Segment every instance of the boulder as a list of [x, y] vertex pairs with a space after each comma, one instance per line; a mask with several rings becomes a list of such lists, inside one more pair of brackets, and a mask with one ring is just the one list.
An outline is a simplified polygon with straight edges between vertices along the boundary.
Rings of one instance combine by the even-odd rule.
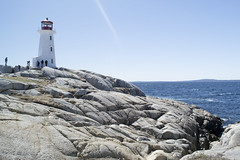
[[24, 94], [32, 96], [37, 96], [41, 95], [41, 93], [35, 89], [31, 89], [24, 91]]
[[67, 71], [61, 70], [63, 71], [56, 69], [54, 69], [49, 67], [46, 67], [42, 68], [42, 76], [51, 78], [53, 79], [58, 77], [69, 78], [78, 79], [80, 78], [76, 75]]
[[20, 72], [20, 76], [25, 77], [37, 78], [41, 77], [42, 74], [41, 71], [37, 70], [25, 70], [27, 71]]
[[82, 78], [98, 89], [106, 91], [115, 91], [124, 93], [133, 95], [134, 96], [145, 96], [145, 95], [139, 88], [132, 84], [127, 82], [120, 79], [113, 78], [108, 76], [103, 76], [103, 75], [87, 71], [82, 70], [80, 71], [73, 71], [77, 74]]
[[10, 66], [0, 65], [0, 72], [3, 73], [13, 73], [13, 68]]
[[173, 159], [168, 157], [171, 157], [170, 154], [165, 152], [161, 150], [157, 150], [153, 152], [148, 156], [147, 156], [146, 160], [170, 160]]
[[0, 79], [0, 91], [12, 89], [17, 90], [25, 90], [29, 88], [29, 85], [26, 83], [18, 81], [12, 80], [1, 78]]
[[55, 98], [66, 97], [71, 98], [74, 96], [69, 92], [58, 88], [50, 87], [42, 87], [41, 89], [41, 93], [47, 93], [51, 95]]
[[239, 159], [240, 155], [240, 123], [236, 123], [238, 124], [230, 124], [224, 131], [220, 139], [220, 141], [212, 142], [210, 150], [199, 151], [195, 152], [192, 154], [184, 156], [181, 160], [195, 159], [200, 157], [204, 157], [207, 159], [226, 159], [234, 160]]
[[35, 89], [21, 90], [10, 90], [12, 89], [5, 91], [2, 93], [9, 94], [16, 94], [30, 96], [37, 96], [41, 95], [41, 93]]
[[51, 85], [54, 86], [67, 88], [82, 89], [91, 89], [93, 90], [97, 88], [94, 87], [90, 84], [86, 82], [84, 82], [81, 80], [74, 79], [70, 78], [55, 78], [55, 82]]
[[23, 66], [22, 67], [21, 65], [19, 70], [19, 66], [15, 66], [13, 69], [13, 71], [14, 73], [22, 71], [28, 70], [28, 68]]
[[88, 92], [84, 89], [80, 89], [73, 95], [78, 98], [81, 97], [87, 93]]
[[97, 75], [88, 73], [81, 71], [77, 71], [76, 73], [81, 77], [85, 79], [86, 79], [87, 82], [90, 83], [90, 84], [98, 89], [108, 91], [112, 91], [113, 89], [113, 87], [111, 83], [105, 79]]
[[54, 105], [58, 107], [57, 108], [64, 110], [68, 112], [74, 113], [77, 114], [83, 115], [83, 112], [78, 108], [74, 105], [68, 102], [63, 99], [54, 98], [53, 101], [58, 105]]

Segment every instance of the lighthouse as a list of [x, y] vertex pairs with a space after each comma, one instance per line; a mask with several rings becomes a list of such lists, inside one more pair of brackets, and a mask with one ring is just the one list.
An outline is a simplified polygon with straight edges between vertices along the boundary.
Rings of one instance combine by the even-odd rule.
[[53, 22], [48, 20], [48, 18], [44, 19], [46, 20], [41, 21], [41, 29], [37, 31], [40, 33], [39, 49], [38, 53], [38, 57], [33, 58], [33, 67], [37, 68], [41, 68], [45, 66], [51, 67], [52, 68], [56, 68], [55, 50], [54, 43], [54, 36], [52, 36], [56, 33], [53, 29]]

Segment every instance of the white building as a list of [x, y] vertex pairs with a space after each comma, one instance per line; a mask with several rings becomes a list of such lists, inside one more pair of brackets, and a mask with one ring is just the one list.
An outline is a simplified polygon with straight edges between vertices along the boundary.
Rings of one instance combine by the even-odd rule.
[[41, 30], [37, 30], [40, 34], [39, 49], [38, 53], [38, 57], [33, 58], [33, 67], [37, 68], [41, 68], [45, 66], [56, 68], [55, 50], [54, 45], [54, 37], [53, 35], [57, 32], [53, 31], [53, 22], [48, 20], [48, 18], [47, 18], [43, 21], [41, 21]]

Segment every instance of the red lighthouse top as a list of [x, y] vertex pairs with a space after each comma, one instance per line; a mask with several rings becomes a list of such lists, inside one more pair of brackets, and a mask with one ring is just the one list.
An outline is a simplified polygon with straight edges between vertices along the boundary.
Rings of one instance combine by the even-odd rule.
[[53, 28], [53, 22], [48, 20], [48, 18], [47, 18], [43, 21], [41, 21], [41, 29], [44, 30], [52, 30]]

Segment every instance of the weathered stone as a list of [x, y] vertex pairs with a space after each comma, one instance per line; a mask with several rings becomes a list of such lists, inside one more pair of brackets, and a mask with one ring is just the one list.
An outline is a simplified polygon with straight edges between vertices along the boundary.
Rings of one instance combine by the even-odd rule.
[[28, 70], [28, 68], [23, 66], [20, 66], [20, 69], [19, 66], [15, 66], [14, 68], [13, 66], [13, 73], [16, 73], [22, 71]]
[[6, 90], [10, 89], [21, 90], [25, 90], [29, 88], [29, 85], [23, 82], [21, 82], [13, 80], [9, 80], [1, 78], [0, 79], [0, 90]]
[[57, 105], [58, 107], [59, 108], [69, 112], [78, 114], [83, 115], [83, 112], [78, 108], [74, 105], [68, 102], [67, 102], [63, 99], [54, 98], [53, 101], [59, 105]]
[[0, 71], [3, 73], [13, 73], [13, 68], [10, 66], [0, 65]]
[[41, 71], [37, 70], [25, 70], [27, 71], [20, 72], [20, 75], [23, 77], [27, 77], [38, 78], [42, 76], [42, 75]]
[[220, 142], [217, 141], [212, 143], [212, 148], [209, 150], [207, 150], [195, 152], [194, 153], [190, 155], [184, 156], [181, 160], [195, 159], [199, 157], [205, 157], [209, 159], [221, 159], [225, 160], [229, 159], [234, 160], [239, 159], [240, 155], [240, 145], [239, 147], [240, 141], [240, 123], [236, 123], [238, 124], [233, 124], [228, 126], [223, 133], [221, 137]]
[[85, 71], [81, 70], [83, 71], [76, 71], [74, 72], [87, 81], [92, 85], [98, 89], [108, 91], [115, 91], [124, 93], [129, 94], [136, 96], [145, 96], [145, 95], [139, 88], [132, 84], [122, 80], [113, 78], [112, 77], [108, 77], [98, 74], [91, 72]]
[[99, 76], [92, 74], [86, 73], [81, 71], [77, 71], [79, 72], [76, 72], [79, 76], [87, 80], [90, 84], [98, 89], [108, 91], [112, 91], [113, 89], [113, 87], [111, 83], [108, 83], [110, 82], [106, 80]]
[[[13, 119], [6, 121], [0, 121], [0, 126], [1, 140], [0, 151], [1, 149], [0, 155], [1, 159], [77, 159], [77, 151], [72, 143], [67, 139], [59, 132], [52, 126], [44, 126], [40, 124], [33, 124], [30, 122], [22, 121], [18, 121]], [[1, 138], [5, 138], [4, 140]]]
[[96, 88], [91, 85], [87, 83], [80, 80], [69, 78], [56, 78], [55, 80], [57, 81], [51, 85], [55, 86], [59, 86], [69, 88], [85, 89], [94, 89]]
[[168, 153], [163, 152], [165, 151], [159, 150], [157, 150], [153, 152], [148, 156], [147, 156], [146, 160], [170, 160], [174, 158], [169, 158], [172, 156]]
[[34, 89], [28, 89], [30, 90], [26, 90], [24, 93], [24, 94], [32, 96], [37, 96], [42, 94], [38, 91]]
[[145, 96], [145, 95], [139, 88], [132, 84], [127, 82], [120, 79], [113, 79], [112, 84], [114, 86], [114, 90], [120, 91], [124, 93], [130, 94], [136, 96]]
[[74, 94], [75, 98], [76, 96], [77, 98], [82, 96], [86, 94], [88, 92], [84, 89], [80, 89]]
[[57, 88], [51, 87], [43, 87], [42, 89], [41, 87], [41, 92], [43, 93], [47, 93], [51, 95], [55, 98], [61, 98], [65, 97], [72, 98], [73, 96], [71, 93]]
[[10, 90], [4, 91], [4, 93], [9, 94], [21, 94], [31, 96], [36, 96], [41, 95], [41, 93], [35, 89], [29, 89], [27, 90]]
[[[123, 159], [130, 160], [134, 159], [139, 160], [143, 159], [141, 156], [133, 154], [133, 152], [127, 147], [118, 143], [112, 141], [108, 141], [104, 140], [105, 141], [99, 141], [93, 140], [92, 142], [88, 143], [84, 149], [81, 154], [82, 157], [87, 159], [94, 158], [94, 159], [99, 158], [108, 158]], [[92, 152], [93, 151], [95, 152]]]
[[[117, 79], [87, 71], [75, 71], [63, 68], [59, 69], [54, 69], [45, 67], [41, 70], [30, 70], [13, 74], [9, 74], [6, 80], [6, 73], [0, 79], [0, 86], [1, 90], [0, 97], [0, 159], [108, 159], [167, 159], [179, 159], [183, 156], [195, 151], [198, 148], [206, 148], [211, 139], [211, 134], [215, 134], [219, 131], [221, 120], [207, 112], [200, 109], [194, 106], [190, 106], [185, 103], [144, 96], [141, 91], [131, 84], [122, 80]], [[223, 140], [223, 144], [227, 145], [231, 144], [236, 145], [232, 140]], [[227, 137], [235, 133], [235, 130], [229, 131]], [[226, 153], [234, 154], [235, 150], [230, 150]], [[47, 83], [43, 82], [48, 78], [52, 78]], [[7, 79], [17, 79], [15, 81]], [[34, 80], [35, 84], [31, 83]], [[238, 138], [237, 135], [234, 140]]]
[[44, 67], [43, 69], [42, 67], [42, 76], [48, 77], [51, 78], [55, 78], [59, 77], [68, 78], [79, 79], [79, 78], [78, 76], [67, 71], [62, 70], [62, 71], [48, 67]]

